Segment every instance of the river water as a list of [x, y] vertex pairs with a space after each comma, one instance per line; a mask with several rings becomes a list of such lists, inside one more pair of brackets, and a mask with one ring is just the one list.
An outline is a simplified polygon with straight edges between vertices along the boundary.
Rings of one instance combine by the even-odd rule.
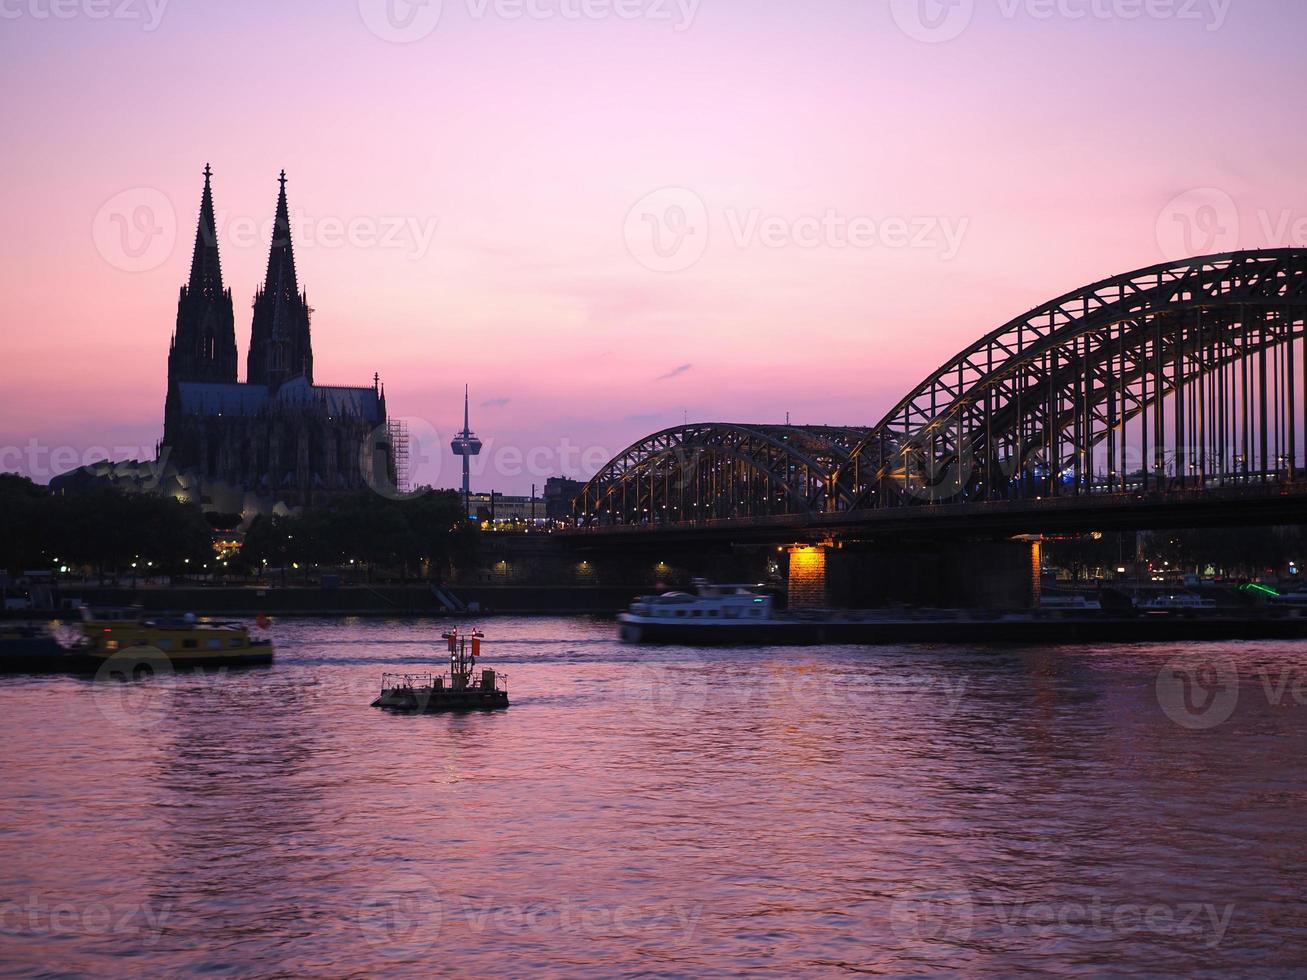
[[0, 975], [304, 975], [633, 976], [1016, 973], [1288, 973], [1307, 965], [1307, 770], [1307, 644], [1263, 643], [1019, 650], [921, 646], [703, 650], [619, 645], [611, 621], [524, 618], [487, 620], [487, 661], [507, 672], [514, 706], [499, 715], [396, 717], [368, 708], [383, 670], [431, 664], [439, 629], [421, 621], [282, 620], [271, 627], [279, 655], [273, 668], [157, 678], [129, 685], [63, 678], [0, 678]]

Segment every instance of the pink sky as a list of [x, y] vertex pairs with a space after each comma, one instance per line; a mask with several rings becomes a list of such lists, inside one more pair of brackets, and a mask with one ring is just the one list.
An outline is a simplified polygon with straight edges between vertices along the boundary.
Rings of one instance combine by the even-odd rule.
[[[391, 412], [440, 442], [423, 446], [420, 479], [451, 487], [456, 467], [443, 445], [460, 422], [462, 383], [473, 385], [473, 426], [488, 444], [477, 488], [521, 493], [556, 471], [579, 476], [639, 437], [682, 420], [872, 424], [928, 372], [971, 341], [1043, 300], [1091, 281], [1194, 251], [1307, 244], [1307, 133], [1302, 124], [1304, 4], [1290, 0], [958, 0], [954, 9], [919, 0], [942, 21], [914, 20], [918, 0], [586, 0], [447, 0], [434, 27], [426, 6], [386, 20], [383, 0], [152, 0], [69, 0], [64, 17], [50, 16], [50, 0], [4, 0], [0, 29], [6, 144], [0, 160], [0, 309], [5, 355], [0, 364], [0, 467], [48, 480], [51, 449], [75, 464], [95, 447], [151, 451], [161, 432], [167, 345], [194, 235], [204, 163], [212, 162], [225, 282], [234, 290], [242, 374], [254, 291], [262, 276], [279, 169], [287, 169], [299, 275], [312, 303], [317, 381], [360, 385], [381, 373]], [[145, 204], [160, 230], [133, 259], [116, 224]], [[423, 36], [396, 43], [407, 13]], [[683, 213], [691, 233], [671, 247]]]

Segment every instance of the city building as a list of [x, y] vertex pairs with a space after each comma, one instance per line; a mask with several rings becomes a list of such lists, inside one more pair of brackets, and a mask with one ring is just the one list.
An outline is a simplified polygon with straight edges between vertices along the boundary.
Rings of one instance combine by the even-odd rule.
[[174, 330], [169, 347], [163, 436], [154, 463], [103, 463], [59, 478], [51, 485], [77, 486], [91, 480], [198, 501], [210, 510], [245, 514], [281, 512], [320, 501], [329, 494], [373, 488], [387, 490], [402, 482], [402, 427], [388, 423], [384, 388], [375, 374], [369, 386], [331, 386], [315, 383], [308, 294], [300, 288], [294, 259], [285, 176], [282, 172], [265, 281], [255, 294], [245, 381], [238, 381], [232, 291], [224, 284], [218, 247], [210, 169], [207, 165], [189, 280], [181, 287]]

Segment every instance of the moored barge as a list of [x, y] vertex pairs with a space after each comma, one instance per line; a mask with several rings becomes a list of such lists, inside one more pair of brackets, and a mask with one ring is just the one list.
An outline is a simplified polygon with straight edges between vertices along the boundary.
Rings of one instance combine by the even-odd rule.
[[688, 645], [692, 646], [946, 643], [951, 644], [1031, 644], [1120, 643], [1249, 639], [1307, 639], [1307, 607], [1287, 608], [1273, 604], [1244, 610], [1224, 609], [1208, 604], [1177, 603], [1111, 611], [1091, 601], [1054, 603], [1026, 612], [992, 612], [937, 609], [842, 611], [831, 610], [779, 611], [772, 596], [751, 585], [715, 585], [696, 579], [694, 592], [679, 591], [639, 597], [618, 618], [620, 639], [631, 643]]

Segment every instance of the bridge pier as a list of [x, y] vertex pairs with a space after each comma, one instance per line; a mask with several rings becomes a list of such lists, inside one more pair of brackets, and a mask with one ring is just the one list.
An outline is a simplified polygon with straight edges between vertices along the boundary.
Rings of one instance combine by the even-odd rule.
[[828, 607], [827, 570], [827, 545], [793, 546], [788, 549], [788, 573], [787, 577], [788, 607], [792, 609], [819, 609]]
[[1038, 543], [1025, 540], [934, 541], [922, 540], [863, 544], [849, 543], [831, 553], [825, 570], [829, 605], [848, 608], [881, 608], [897, 605], [938, 608], [1024, 609], [1038, 602], [1039, 576]]

